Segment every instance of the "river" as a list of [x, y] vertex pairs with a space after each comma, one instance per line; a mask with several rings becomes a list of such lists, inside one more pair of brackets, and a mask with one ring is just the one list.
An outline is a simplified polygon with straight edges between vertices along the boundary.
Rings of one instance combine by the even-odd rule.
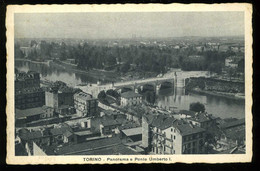
[[[160, 90], [157, 96], [156, 103], [159, 107], [166, 108], [172, 107], [176, 108], [180, 110], [183, 109], [188, 110], [190, 103], [195, 102], [200, 102], [204, 104], [207, 112], [212, 114], [217, 117], [226, 118], [232, 117], [235, 118], [245, 118], [245, 104], [244, 100], [237, 99], [230, 99], [225, 97], [221, 97], [212, 95], [204, 95], [192, 93], [187, 93], [184, 88], [178, 88], [174, 89], [168, 89]], [[36, 71], [40, 73], [42, 78], [53, 81], [59, 80], [65, 82], [70, 86], [74, 86], [79, 84], [92, 83], [96, 83], [98, 79], [93, 77], [88, 74], [79, 74], [72, 71], [69, 71], [64, 68], [58, 68], [54, 66], [43, 64], [37, 63], [39, 64], [29, 62], [21, 61], [15, 61], [15, 67], [19, 70], [27, 72], [29, 70]], [[110, 82], [105, 76], [101, 76], [102, 82]]]

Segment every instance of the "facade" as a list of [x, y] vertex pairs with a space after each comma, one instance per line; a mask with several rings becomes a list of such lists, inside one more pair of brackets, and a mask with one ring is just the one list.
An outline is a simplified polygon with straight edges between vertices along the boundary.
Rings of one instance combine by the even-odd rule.
[[64, 87], [66, 88], [62, 88], [56, 89], [50, 88], [49, 90], [45, 91], [45, 105], [50, 107], [54, 108], [56, 112], [57, 112], [61, 111], [58, 109], [63, 108], [65, 107], [63, 106], [73, 107], [74, 105], [74, 100], [73, 96], [74, 94], [72, 89], [68, 87]]
[[118, 122], [113, 117], [103, 116], [100, 121], [100, 131], [101, 135], [109, 135], [117, 133], [119, 133], [118, 127], [122, 125]]
[[238, 67], [238, 63], [236, 63], [233, 59], [229, 58], [225, 59], [225, 66], [228, 67], [237, 68]]
[[127, 91], [129, 92], [125, 92], [121, 94], [121, 106], [133, 105], [137, 105], [142, 103], [142, 95], [139, 94], [132, 91]]
[[45, 103], [45, 99], [44, 92], [40, 87], [40, 74], [36, 72], [32, 71], [28, 71], [27, 73], [18, 71], [15, 75], [15, 108], [20, 109], [25, 109], [39, 107], [43, 106]]
[[25, 109], [39, 107], [43, 106], [45, 103], [45, 99], [44, 90], [43, 92], [42, 88], [25, 88], [27, 89], [23, 89], [15, 91], [15, 108], [20, 109]]
[[83, 92], [79, 92], [74, 95], [74, 105], [77, 114], [83, 117], [88, 117], [95, 116], [97, 113], [98, 104], [98, 100], [97, 99], [92, 97], [92, 95]]
[[28, 71], [27, 73], [23, 72], [19, 72], [15, 74], [15, 90], [20, 90], [28, 88], [39, 88], [40, 86], [40, 74], [36, 72], [32, 71]]
[[16, 124], [25, 124], [33, 121], [37, 121], [43, 119], [51, 118], [55, 117], [54, 109], [50, 107], [43, 106], [43, 107], [32, 108], [28, 109], [22, 109], [24, 110], [17, 109], [15, 110], [15, 114]]
[[146, 151], [156, 154], [199, 154], [204, 153], [205, 133], [205, 129], [193, 125], [183, 120], [178, 120], [172, 117], [160, 115], [158, 115], [149, 118], [145, 116], [143, 117], [142, 132], [142, 146], [148, 150]]

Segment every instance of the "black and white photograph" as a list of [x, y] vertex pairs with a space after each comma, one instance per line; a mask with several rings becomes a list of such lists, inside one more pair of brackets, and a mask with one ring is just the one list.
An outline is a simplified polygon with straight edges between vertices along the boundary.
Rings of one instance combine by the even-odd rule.
[[[13, 74], [10, 79], [13, 85], [13, 100], [12, 113], [7, 113], [12, 120], [13, 135], [11, 141], [14, 157], [77, 156], [83, 158], [78, 162], [171, 162], [175, 156], [191, 157], [196, 156], [218, 156], [227, 155], [236, 157], [252, 153], [252, 144], [247, 143], [252, 136], [247, 128], [247, 123], [251, 123], [251, 81], [250, 61], [252, 57], [246, 40], [250, 40], [246, 23], [244, 10], [221, 10], [145, 11], [79, 11], [56, 11], [51, 11], [13, 12], [13, 39], [9, 45], [13, 50], [13, 68], [8, 68]], [[248, 72], [245, 64], [249, 65]], [[133, 157], [127, 159], [128, 154]]]

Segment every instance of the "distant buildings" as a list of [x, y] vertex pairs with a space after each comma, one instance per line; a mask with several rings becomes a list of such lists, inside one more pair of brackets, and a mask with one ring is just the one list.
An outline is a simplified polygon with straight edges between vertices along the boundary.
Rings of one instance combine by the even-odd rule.
[[[244, 57], [235, 56], [231, 56], [225, 59], [225, 66], [228, 67], [234, 68], [238, 68], [239, 64], [240, 65], [241, 61], [245, 60], [242, 58]], [[243, 67], [245, 66], [240, 66], [242, 67]]]
[[79, 92], [74, 95], [74, 106], [76, 110], [76, 113], [80, 116], [85, 117], [89, 117], [97, 115], [98, 101], [97, 99], [92, 97], [93, 96], [84, 92]]
[[142, 95], [139, 94], [132, 91], [128, 91], [121, 94], [121, 106], [133, 105], [137, 105], [142, 103]]
[[144, 116], [142, 120], [142, 145], [149, 153], [149, 151], [154, 154], [199, 154], [204, 153], [205, 133], [205, 129], [193, 125], [183, 120], [178, 120], [172, 117], [161, 115], [153, 116]]
[[33, 72], [34, 71], [30, 71], [26, 73], [22, 72], [17, 72], [15, 76], [15, 108], [20, 109], [25, 109], [39, 107], [43, 106], [45, 102], [44, 103], [45, 99], [44, 92], [40, 87], [40, 78], [39, 73]]

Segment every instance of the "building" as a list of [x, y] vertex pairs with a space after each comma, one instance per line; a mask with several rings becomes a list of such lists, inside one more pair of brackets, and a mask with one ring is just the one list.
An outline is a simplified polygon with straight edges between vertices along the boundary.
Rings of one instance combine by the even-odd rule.
[[142, 127], [137, 127], [133, 128], [125, 129], [120, 130], [121, 135], [121, 139], [125, 140], [127, 142], [133, 142], [142, 141]]
[[[66, 111], [67, 114], [67, 111], [74, 111], [69, 109], [74, 106], [74, 97], [73, 99], [74, 92], [73, 88], [67, 87], [66, 84], [64, 83], [65, 85], [55, 85], [51, 87], [47, 87], [49, 88], [45, 91], [45, 105], [50, 107], [54, 108], [55, 111], [58, 112]], [[59, 113], [62, 114], [64, 113]], [[66, 108], [68, 109], [65, 109]]]
[[233, 59], [229, 58], [226, 58], [225, 61], [225, 65], [226, 67], [237, 68], [238, 67], [238, 63], [236, 63]]
[[242, 56], [231, 56], [225, 59], [225, 66], [228, 67], [234, 68], [238, 68], [238, 67], [242, 60], [243, 61], [244, 61], [244, 57]]
[[21, 90], [29, 88], [40, 88], [40, 74], [36, 72], [32, 71], [28, 71], [27, 73], [23, 72], [17, 72], [15, 75], [15, 90]]
[[137, 105], [142, 103], [142, 95], [139, 94], [132, 91], [128, 91], [121, 94], [121, 106], [133, 105]]
[[44, 92], [40, 87], [40, 74], [36, 72], [32, 71], [28, 71], [27, 73], [23, 72], [16, 71], [15, 78], [15, 108], [20, 109], [25, 109], [39, 107], [43, 106], [45, 103], [45, 99]]
[[35, 88], [27, 88], [15, 91], [15, 108], [20, 109], [25, 109], [39, 107], [43, 106], [45, 103], [45, 96], [44, 91], [42, 88], [38, 88], [34, 87]]
[[[26, 129], [21, 129], [18, 133], [19, 138], [21, 139], [21, 143], [20, 144], [26, 149], [26, 153], [29, 155], [45, 155], [47, 151], [51, 149], [48, 148], [55, 147], [56, 147], [60, 145], [64, 145], [69, 144], [69, 145], [76, 144], [77, 142], [77, 136], [69, 126], [65, 124], [64, 124], [59, 127], [53, 128], [48, 128], [34, 131], [30, 131]], [[52, 150], [52, 154], [56, 154], [53, 148]]]
[[69, 146], [65, 146], [55, 151], [57, 151], [57, 155], [137, 155], [139, 154], [136, 150], [126, 146], [122, 144], [120, 138], [116, 137], [112, 137], [110, 138], [102, 138], [94, 140], [89, 141], [82, 143]]
[[219, 126], [222, 132], [222, 133], [218, 141], [217, 142], [217, 147], [219, 151], [225, 150], [229, 150], [236, 147], [240, 147], [245, 145], [245, 118], [241, 119], [240, 119], [233, 121], [225, 123], [224, 123]]
[[192, 117], [189, 117], [185, 119], [190, 123], [199, 127], [207, 129], [213, 127], [217, 126], [216, 125], [216, 120], [217, 118], [213, 116], [211, 115], [213, 114], [203, 113], [194, 113], [196, 114]]
[[74, 105], [77, 114], [83, 117], [89, 117], [97, 115], [98, 101], [97, 99], [92, 97], [93, 96], [84, 92], [79, 92], [74, 95]]
[[53, 118], [56, 116], [54, 112], [54, 109], [50, 107], [44, 106], [43, 107], [39, 107], [27, 109], [22, 110], [18, 109], [15, 109], [15, 115], [16, 125], [22, 125], [33, 121], [37, 121], [42, 119]]
[[164, 115], [155, 115], [153, 116], [144, 116], [142, 120], [142, 145], [148, 153], [150, 152], [153, 154], [199, 154], [204, 153], [205, 133], [205, 129], [193, 125], [189, 123], [184, 120], [178, 120], [172, 117]]

